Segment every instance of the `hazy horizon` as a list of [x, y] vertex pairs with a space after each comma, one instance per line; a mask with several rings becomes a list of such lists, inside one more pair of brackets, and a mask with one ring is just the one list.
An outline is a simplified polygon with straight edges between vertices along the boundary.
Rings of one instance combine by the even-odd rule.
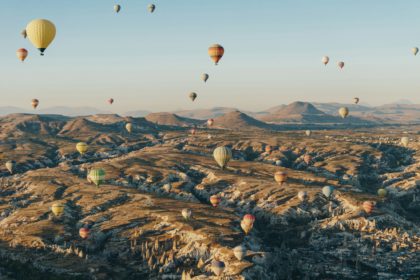
[[[41, 99], [40, 109], [57, 106], [92, 107], [117, 113], [139, 110], [160, 111], [190, 110], [217, 107], [230, 107], [256, 111], [295, 101], [351, 103], [353, 96], [361, 97], [361, 104], [377, 105], [391, 103], [401, 99], [407, 99], [414, 103], [420, 103], [419, 82], [416, 69], [420, 66], [420, 58], [412, 55], [410, 48], [420, 45], [420, 39], [416, 40], [418, 33], [420, 2], [416, 1], [359, 1], [344, 2], [328, 1], [267, 1], [262, 4], [251, 1], [213, 1], [209, 3], [188, 2], [176, 0], [169, 2], [157, 2], [154, 15], [147, 12], [147, 2], [120, 2], [122, 9], [118, 15], [113, 12], [114, 1], [87, 2], [82, 0], [62, 2], [46, 0], [41, 4], [28, 0], [7, 2], [2, 6], [0, 32], [4, 42], [0, 47], [1, 94], [0, 105], [30, 108], [30, 99], [35, 98]], [[45, 57], [40, 57], [37, 50], [19, 34], [29, 21], [36, 18], [48, 18], [58, 27], [56, 39], [47, 50]], [[207, 47], [214, 43], [221, 43], [225, 48], [225, 54], [219, 66], [214, 66], [208, 56]], [[23, 64], [16, 59], [15, 50], [22, 47], [28, 49], [30, 55]], [[204, 71], [210, 74], [209, 82], [205, 85], [199, 78]], [[188, 97], [190, 91], [198, 92], [198, 99], [193, 104]], [[322, 66], [321, 57], [327, 54], [331, 60], [327, 67]], [[343, 70], [339, 70], [335, 63], [342, 59], [346, 64]], [[112, 96], [116, 100], [110, 107], [105, 101]]]

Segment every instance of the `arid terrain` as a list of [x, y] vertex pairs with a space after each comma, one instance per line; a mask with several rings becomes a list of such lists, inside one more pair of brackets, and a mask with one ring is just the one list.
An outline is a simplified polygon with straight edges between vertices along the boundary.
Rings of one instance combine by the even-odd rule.
[[[208, 128], [203, 121], [191, 119], [193, 115], [153, 114], [145, 118], [132, 118], [115, 115], [95, 115], [84, 117], [16, 114], [0, 117], [0, 164], [0, 279], [264, 279], [418, 279], [420, 275], [420, 125], [375, 125], [369, 122], [356, 127], [315, 127], [309, 137], [304, 133], [312, 124], [305, 124], [304, 119], [283, 108], [276, 112], [255, 118], [237, 111], [227, 112], [216, 118], [212, 128]], [[233, 158], [223, 171], [213, 159], [213, 150], [219, 146], [226, 146], [232, 149]], [[98, 187], [87, 181], [87, 172], [94, 168], [103, 168], [106, 173], [105, 182]], [[241, 219], [247, 213], [257, 217], [253, 228], [247, 236], [241, 229]], [[285, 115], [304, 124], [291, 127], [262, 122], [274, 121]], [[215, 276], [211, 266], [214, 260], [221, 261], [226, 265], [222, 276]], [[232, 249], [239, 245], [246, 247], [246, 256], [240, 261], [235, 256]], [[278, 171], [287, 172], [288, 181], [277, 185], [273, 175]], [[63, 214], [57, 217], [50, 211], [54, 202], [65, 205]], [[89, 144], [89, 151], [81, 156], [74, 148], [79, 141]], [[367, 200], [375, 202], [373, 213], [367, 214], [361, 205]], [[320, 123], [337, 118], [309, 108], [319, 116]], [[324, 186], [333, 186], [335, 190], [328, 199], [320, 192]], [[213, 208], [208, 199], [217, 193], [221, 199], [220, 205]], [[86, 240], [79, 237], [79, 230], [87, 225], [91, 233]], [[193, 218], [185, 220], [180, 213], [183, 208], [191, 209]], [[12, 175], [4, 166], [9, 159], [16, 162]], [[297, 196], [299, 191], [307, 191], [308, 199], [302, 202]], [[381, 199], [376, 192], [382, 187], [389, 194]], [[400, 138], [406, 136], [411, 140], [406, 147], [401, 145]], [[132, 134], [125, 130], [126, 122], [134, 124]], [[195, 134], [190, 133], [191, 127], [196, 127]]]

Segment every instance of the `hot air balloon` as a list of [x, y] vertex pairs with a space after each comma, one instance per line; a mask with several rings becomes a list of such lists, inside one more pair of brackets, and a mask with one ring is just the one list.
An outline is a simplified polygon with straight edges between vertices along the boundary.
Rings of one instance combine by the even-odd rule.
[[92, 169], [89, 173], [89, 179], [97, 186], [99, 186], [104, 182], [105, 178], [105, 172], [103, 169], [99, 168], [97, 169]]
[[335, 189], [331, 186], [326, 186], [322, 188], [322, 193], [323, 193], [325, 197], [329, 198], [332, 194], [334, 190]]
[[189, 95], [189, 98], [193, 101], [197, 98], [197, 94], [195, 92], [191, 92]]
[[87, 152], [88, 148], [88, 147], [87, 143], [83, 142], [79, 142], [78, 144], [77, 142], [76, 149], [81, 155], [83, 155]]
[[210, 46], [208, 50], [208, 53], [212, 60], [214, 61], [215, 65], [218, 65], [218, 63], [224, 54], [224, 49], [221, 45], [217, 44], [213, 44], [215, 45]]
[[275, 181], [279, 184], [281, 185], [285, 183], [287, 180], [287, 174], [286, 172], [278, 171], [276, 173], [275, 171], [274, 177]]
[[204, 73], [201, 75], [201, 79], [205, 82], [207, 82], [207, 81], [209, 77], [210, 76], [206, 73]]
[[155, 9], [156, 8], [154, 4], [149, 4], [148, 7], [148, 11], [151, 13], [153, 13]]
[[217, 260], [213, 260], [211, 264], [211, 266], [213, 273], [217, 276], [218, 276], [222, 275], [225, 268], [225, 264], [222, 262]]
[[412, 53], [416, 56], [419, 50], [419, 48], [415, 47], [411, 49]]
[[298, 199], [303, 202], [307, 200], [308, 199], [308, 195], [306, 191], [299, 191], [298, 194]]
[[338, 66], [340, 69], [344, 69], [343, 68], [345, 64], [345, 63], [341, 61], [339, 63], [338, 61]]
[[28, 38], [27, 37], [27, 34], [26, 29], [23, 29], [20, 34], [21, 34], [24, 39]]
[[37, 108], [39, 104], [39, 100], [37, 99], [32, 99], [31, 103], [31, 107], [32, 105], [33, 109], [36, 109]]
[[211, 203], [213, 207], [217, 207], [220, 203], [221, 202], [221, 198], [217, 195], [212, 195], [210, 198], [210, 203]]
[[82, 239], [86, 239], [88, 238], [90, 234], [90, 230], [87, 228], [83, 227], [79, 229], [79, 234]]
[[388, 193], [386, 189], [382, 188], [380, 188], [379, 190], [378, 188], [377, 194], [378, 192], [378, 196], [380, 196], [382, 198], [386, 197]]
[[338, 112], [339, 112], [339, 114], [342, 118], [346, 118], [347, 117], [349, 113], [349, 109], [346, 107], [341, 107]]
[[305, 132], [306, 136], [309, 136], [307, 137], [311, 136], [312, 132], [311, 130], [306, 130]]
[[354, 103], [357, 104], [359, 103], [359, 98], [357, 97], [354, 98]]
[[197, 129], [194, 128], [190, 129], [190, 133], [191, 135], [195, 135], [196, 134], [196, 130]]
[[213, 156], [218, 165], [223, 169], [225, 168], [232, 157], [232, 154], [231, 149], [225, 146], [221, 146], [216, 148], [213, 153]]
[[13, 174], [15, 163], [14, 161], [10, 160], [6, 162], [5, 165], [6, 169], [8, 170], [10, 174]]
[[244, 215], [244, 216], [242, 220], [245, 222], [243, 223], [249, 224], [253, 224], [255, 221], [255, 216], [251, 214], [248, 214]]
[[121, 9], [121, 6], [117, 4], [118, 5], [114, 5], [114, 11], [117, 13], [119, 13]]
[[23, 62], [26, 58], [28, 55], [28, 51], [26, 49], [22, 48], [21, 48], [17, 50], [16, 53], [17, 56], [20, 61]]
[[272, 147], [270, 145], [266, 145], [268, 146], [265, 146], [265, 152], [268, 154], [270, 154], [272, 150]]
[[26, 30], [28, 38], [35, 47], [40, 50], [41, 55], [44, 55], [44, 52], [54, 39], [56, 34], [56, 30], [55, 26], [51, 21], [44, 19], [37, 19], [32, 21], [27, 25]]
[[247, 236], [248, 234], [252, 229], [253, 227], [253, 224], [249, 224], [247, 223], [243, 220], [242, 219], [240, 226], [241, 224], [241, 227]]
[[63, 204], [59, 203], [55, 203], [51, 206], [51, 210], [54, 215], [57, 216], [57, 217], [62, 215], [64, 211], [64, 207], [65, 207]]
[[364, 201], [362, 207], [367, 214], [371, 214], [373, 212], [375, 205], [375, 203], [371, 201]]
[[131, 133], [132, 131], [132, 123], [126, 123], [125, 127], [128, 133]]
[[312, 156], [308, 154], [305, 154], [303, 159], [306, 164], [309, 165], [311, 164], [312, 160]]
[[108, 99], [108, 102], [111, 106], [114, 102], [114, 99], [113, 98], [109, 98], [111, 99]]
[[401, 144], [405, 147], [407, 147], [409, 143], [409, 137], [404, 136], [404, 137], [401, 138]]
[[322, 59], [322, 63], [325, 65], [327, 65], [329, 61], [329, 57], [328, 56], [324, 56]]
[[233, 250], [234, 256], [240, 261], [245, 257], [247, 252], [246, 248], [242, 245], [238, 245], [240, 246], [236, 246]]
[[212, 135], [210, 134], [208, 134], [207, 137], [208, 139], [212, 139]]
[[185, 220], [189, 220], [190, 219], [192, 215], [192, 211], [190, 209], [186, 208], [185, 208], [183, 209], [182, 209], [181, 213], [183, 217]]
[[214, 119], [210, 118], [212, 119], [208, 119], [207, 122], [207, 124], [210, 128], [214, 123]]

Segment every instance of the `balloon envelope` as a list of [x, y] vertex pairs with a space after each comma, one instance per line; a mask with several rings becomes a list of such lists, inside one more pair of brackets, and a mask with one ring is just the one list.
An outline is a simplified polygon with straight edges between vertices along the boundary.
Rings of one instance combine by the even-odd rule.
[[121, 9], [121, 6], [117, 4], [118, 5], [114, 5], [114, 11], [117, 13], [119, 13]]
[[342, 118], [346, 118], [347, 117], [349, 113], [349, 109], [346, 107], [341, 107], [339, 110], [339, 114]]
[[322, 188], [322, 192], [324, 195], [325, 196], [328, 198], [331, 196], [334, 190], [335, 189], [331, 186], [326, 186]]
[[306, 130], [305, 132], [306, 136], [309, 136], [307, 137], [311, 136], [312, 132], [311, 130]]
[[56, 28], [54, 24], [50, 21], [45, 19], [37, 19], [32, 21], [28, 24], [26, 28], [27, 36], [30, 41], [36, 48], [40, 50], [42, 56], [44, 52], [54, 39], [56, 34]]
[[212, 270], [215, 275], [218, 276], [222, 275], [223, 272], [225, 268], [225, 264], [222, 262], [217, 260], [213, 260], [211, 264]]
[[113, 98], [109, 98], [111, 99], [108, 99], [108, 102], [111, 106], [114, 102], [114, 99]]
[[209, 77], [210, 76], [206, 73], [204, 73], [201, 75], [201, 79], [205, 82], [207, 82], [207, 81]]
[[300, 191], [299, 190], [298, 195], [299, 200], [303, 202], [307, 200], [308, 199], [308, 195], [306, 191]]
[[156, 6], [153, 4], [149, 4], [148, 6], [148, 10], [151, 14], [152, 13], [155, 11]]
[[405, 147], [407, 147], [410, 141], [409, 142], [409, 137], [404, 136], [404, 137], [401, 138], [401, 144]]
[[358, 104], [360, 99], [357, 97], [354, 98], [354, 103], [357, 104]]
[[88, 228], [83, 227], [79, 229], [79, 234], [82, 239], [87, 239], [89, 237], [90, 231]]
[[367, 214], [371, 214], [373, 212], [375, 205], [375, 203], [371, 201], [364, 201], [362, 207]]
[[325, 65], [327, 65], [329, 61], [329, 57], [328, 56], [324, 56], [322, 59], [322, 63]]
[[39, 104], [39, 100], [37, 99], [32, 99], [31, 104], [34, 110], [35, 109], [37, 108]]
[[13, 174], [14, 166], [15, 166], [15, 162], [13, 161], [8, 161], [5, 163], [6, 169], [10, 172], [8, 173]]
[[88, 145], [84, 142], [80, 142], [76, 144], [76, 150], [82, 155], [86, 153], [88, 149]]
[[246, 248], [242, 245], [238, 245], [240, 246], [236, 246], [233, 250], [234, 256], [240, 261], [245, 257], [247, 252]]
[[377, 193], [379, 194], [377, 195], [383, 198], [386, 197], [388, 193], [386, 189], [382, 188], [380, 189], [379, 189]]
[[210, 203], [211, 203], [213, 207], [217, 207], [220, 203], [221, 199], [218, 195], [212, 195], [210, 198]]
[[224, 49], [221, 45], [217, 44], [214, 44], [209, 47], [208, 52], [209, 55], [215, 64], [216, 65], [218, 65], [218, 63], [223, 56], [224, 54]]
[[227, 166], [228, 162], [230, 161], [232, 157], [232, 154], [231, 149], [225, 146], [221, 146], [216, 148], [213, 153], [213, 156], [218, 165], [223, 169]]
[[183, 217], [185, 220], [189, 220], [190, 219], [192, 215], [192, 211], [190, 209], [186, 208], [185, 208], [183, 209], [182, 209], [181, 213]]
[[275, 171], [274, 177], [275, 181], [279, 184], [281, 185], [282, 184], [286, 182], [287, 180], [287, 173], [282, 171], [277, 171], [276, 173]]
[[104, 182], [105, 178], [105, 174], [106, 174], [104, 170], [100, 168], [96, 169], [92, 169], [89, 173], [89, 179], [97, 186], [99, 186]]
[[193, 101], [197, 98], [197, 94], [195, 92], [191, 92], [189, 95], [189, 98]]
[[132, 131], [132, 124], [131, 123], [127, 123], [125, 126], [126, 129], [128, 133], [131, 133]]
[[51, 210], [55, 216], [61, 216], [64, 211], [64, 205], [60, 203], [54, 203], [51, 208]]
[[214, 123], [214, 119], [210, 119], [207, 121], [207, 124], [210, 128]]
[[339, 62], [338, 63], [338, 67], [341, 69], [344, 67], [345, 63], [341, 61]]
[[26, 58], [28, 55], [28, 51], [26, 49], [22, 48], [21, 48], [17, 50], [16, 53], [17, 56], [19, 60], [23, 62]]
[[411, 49], [411, 50], [414, 55], [418, 55], [417, 54], [419, 50], [417, 47], [415, 47]]

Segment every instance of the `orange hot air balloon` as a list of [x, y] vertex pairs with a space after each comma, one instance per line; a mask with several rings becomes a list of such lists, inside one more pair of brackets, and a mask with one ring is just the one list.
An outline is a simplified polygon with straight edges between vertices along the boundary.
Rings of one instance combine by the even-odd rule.
[[244, 215], [244, 216], [242, 220], [245, 224], [249, 225], [253, 225], [253, 224], [255, 221], [255, 216], [251, 214], [248, 214]]
[[210, 119], [207, 121], [207, 124], [210, 128], [214, 123], [214, 119]]
[[31, 104], [34, 110], [35, 109], [37, 108], [39, 104], [39, 100], [37, 99], [32, 99]]
[[274, 176], [275, 181], [281, 185], [285, 183], [287, 180], [287, 174], [286, 172], [278, 171], [277, 171]]
[[308, 154], [305, 154], [303, 159], [306, 164], [309, 165], [311, 164], [312, 160], [312, 156]]
[[218, 65], [218, 63], [224, 54], [224, 49], [221, 45], [217, 44], [213, 44], [215, 45], [211, 45], [208, 50], [208, 53], [211, 58], [215, 63], [215, 65]]
[[88, 238], [90, 234], [90, 230], [88, 228], [82, 227], [81, 229], [80, 227], [79, 234], [82, 239], [86, 239]]
[[109, 98], [111, 99], [108, 99], [108, 102], [111, 106], [114, 102], [114, 99], [113, 98]]
[[212, 195], [210, 198], [210, 203], [211, 203], [213, 207], [217, 207], [220, 203], [221, 199], [218, 195]]
[[240, 226], [241, 224], [241, 227], [247, 236], [248, 234], [251, 230], [253, 228], [253, 224], [249, 224], [245, 222], [247, 221], [243, 220], [242, 219]]
[[28, 55], [28, 51], [26, 49], [22, 48], [21, 48], [17, 50], [16, 53], [17, 56], [19, 60], [23, 62], [26, 58]]
[[271, 153], [272, 149], [273, 148], [269, 145], [268, 144], [265, 148], [265, 152], [269, 154]]
[[371, 201], [364, 201], [362, 207], [367, 214], [371, 214], [373, 211], [375, 207], [375, 203]]

